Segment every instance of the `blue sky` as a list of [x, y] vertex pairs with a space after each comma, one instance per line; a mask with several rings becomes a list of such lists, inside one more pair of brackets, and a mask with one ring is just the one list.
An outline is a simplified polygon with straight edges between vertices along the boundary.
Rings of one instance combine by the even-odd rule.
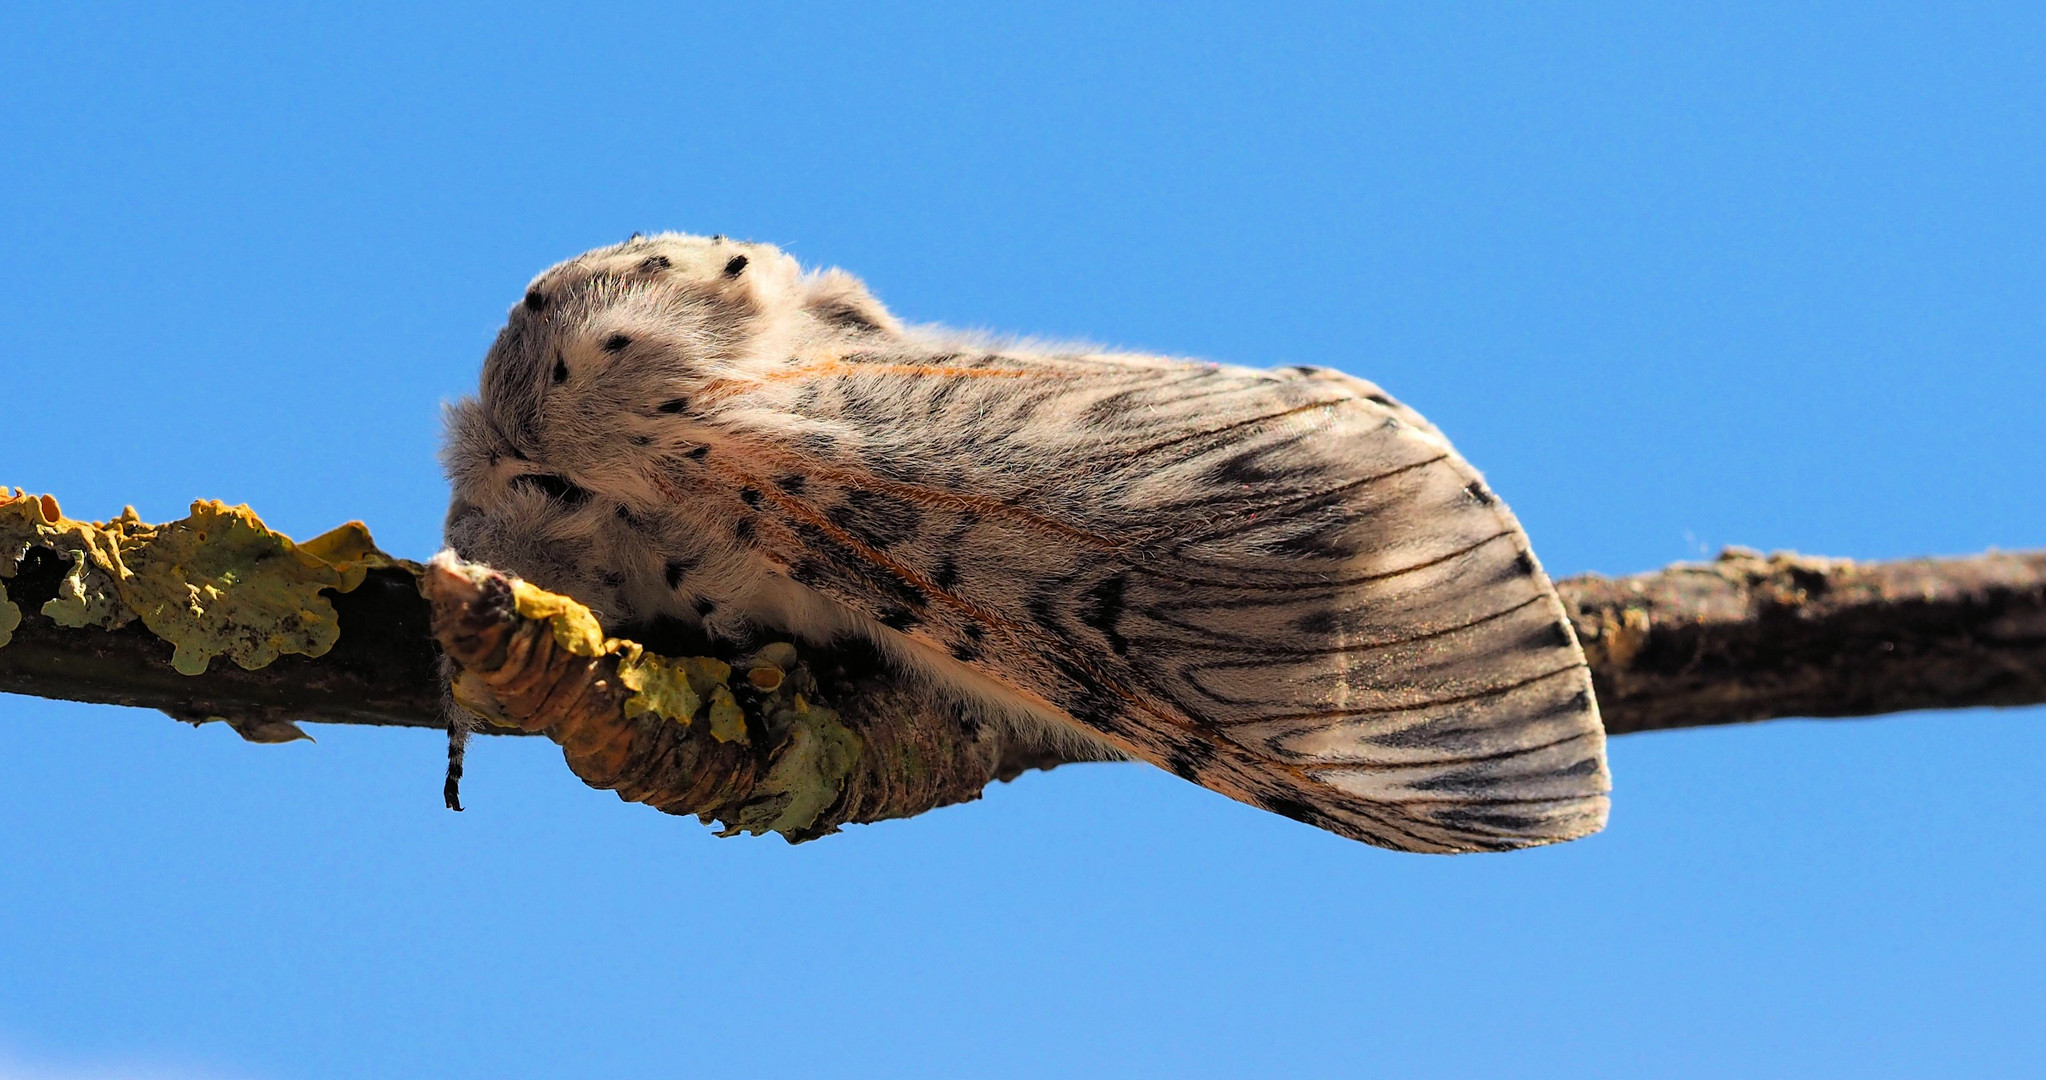
[[[1514, 506], [1553, 573], [1640, 571], [1735, 543], [1865, 558], [2045, 546], [2046, 16], [2034, 5], [1091, 5], [691, 7], [50, 6], [13, 12], [0, 42], [0, 354], [13, 421], [0, 436], [0, 480], [56, 494], [73, 516], [177, 517], [199, 496], [246, 503], [297, 536], [361, 517], [391, 551], [433, 551], [446, 494], [434, 460], [440, 402], [467, 391], [502, 314], [535, 270], [637, 230], [722, 231], [852, 269], [904, 317], [1265, 365], [1327, 363], [1373, 378], [1438, 422]], [[1236, 804], [1145, 767], [1092, 765], [1022, 778], [977, 803], [806, 844], [727, 839], [580, 786], [547, 745], [493, 739], [473, 751], [465, 815], [440, 809], [441, 748], [432, 733], [320, 727], [318, 745], [254, 746], [155, 714], [0, 697], [0, 1078], [838, 1074], [848, 1076], [2019, 1076], [2046, 1056], [2046, 710], [1979, 711], [1631, 736], [1613, 743], [1614, 822], [1600, 837], [1537, 852], [1449, 859], [1381, 853]]]

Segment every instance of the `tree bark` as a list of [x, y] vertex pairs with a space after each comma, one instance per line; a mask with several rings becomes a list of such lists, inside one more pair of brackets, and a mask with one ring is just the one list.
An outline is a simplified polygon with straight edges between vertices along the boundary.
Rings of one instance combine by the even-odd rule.
[[1730, 549], [1711, 564], [1679, 564], [1658, 572], [1617, 579], [1586, 575], [1557, 584], [1591, 665], [1600, 709], [1609, 735], [1795, 717], [1854, 717], [1923, 709], [2026, 705], [2046, 701], [2046, 552], [1990, 553], [1969, 557], [1871, 563]]
[[[625, 684], [656, 661], [627, 641], [572, 652], [553, 622], [521, 611], [504, 576], [468, 565], [377, 565], [352, 589], [320, 592], [338, 614], [339, 639], [321, 656], [287, 655], [254, 670], [216, 661], [198, 676], [172, 670], [172, 646], [141, 625], [65, 627], [38, 613], [62, 589], [71, 558], [31, 544], [1, 587], [21, 617], [0, 652], [0, 691], [156, 709], [192, 722], [221, 718], [258, 742], [293, 737], [292, 721], [443, 727], [442, 653], [470, 677], [465, 686], [497, 720], [483, 730], [544, 734], [562, 745], [571, 768], [588, 783], [664, 810], [722, 820], [729, 831], [779, 831], [793, 840], [822, 835], [846, 823], [905, 816], [976, 797], [989, 782], [1075, 760], [1053, 749], [1016, 743], [994, 727], [916, 714], [873, 654], [854, 648], [808, 648], [767, 661], [733, 655], [720, 692], [696, 669], [687, 709], [647, 712], [649, 698]], [[2023, 705], [2046, 701], [2046, 551], [1870, 563], [1733, 549], [1715, 560], [1615, 580], [1589, 574], [1557, 583], [1591, 667], [1606, 730], [1612, 735], [1787, 717], [1863, 716], [1917, 709]]]

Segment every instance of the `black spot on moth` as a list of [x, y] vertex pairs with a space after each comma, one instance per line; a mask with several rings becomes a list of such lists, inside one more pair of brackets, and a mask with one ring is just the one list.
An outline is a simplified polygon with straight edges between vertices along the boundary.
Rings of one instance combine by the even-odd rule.
[[756, 524], [750, 519], [742, 519], [734, 525], [732, 532], [735, 538], [743, 542], [752, 540], [755, 534]]
[[717, 602], [707, 597], [699, 597], [694, 603], [693, 607], [699, 617], [709, 617], [717, 608]]
[[674, 559], [666, 562], [664, 569], [664, 579], [671, 590], [679, 587], [686, 574], [696, 566], [696, 560], [690, 559]]
[[550, 498], [571, 506], [578, 506], [590, 500], [591, 492], [556, 474], [522, 474], [512, 481], [512, 486], [540, 492]]
[[602, 348], [608, 352], [620, 352], [631, 344], [632, 340], [629, 336], [621, 333], [613, 333], [603, 343]]
[[1496, 497], [1489, 490], [1483, 482], [1474, 480], [1465, 487], [1466, 494], [1474, 501], [1481, 505], [1490, 505], [1496, 501]]
[[565, 382], [569, 374], [565, 361], [561, 354], [557, 352], [552, 372], [552, 380], [556, 385]]
[[921, 620], [916, 614], [905, 608], [891, 607], [880, 612], [876, 620], [897, 631], [906, 631], [918, 624]]
[[1216, 755], [1213, 745], [1204, 741], [1190, 740], [1174, 747], [1168, 758], [1167, 767], [1181, 778], [1198, 783], [1203, 770], [1212, 763]]
[[657, 408], [659, 412], [666, 414], [677, 414], [687, 411], [690, 402], [685, 398], [675, 398], [661, 403]]
[[667, 269], [671, 267], [671, 262], [666, 256], [654, 255], [646, 258], [639, 264], [639, 271], [648, 272], [659, 269]]
[[1211, 483], [1226, 487], [1255, 486], [1280, 477], [1268, 470], [1264, 448], [1254, 448], [1232, 454], [1207, 470], [1207, 476]]
[[779, 489], [792, 494], [799, 494], [805, 489], [806, 477], [800, 474], [790, 474], [776, 478], [774, 482]]
[[1094, 730], [1108, 734], [1128, 732], [1130, 726], [1119, 705], [1102, 693], [1091, 673], [1070, 660], [1057, 659], [1053, 665], [1081, 690], [1079, 694], [1065, 695], [1059, 703], [1068, 714]]
[[828, 324], [855, 331], [868, 332], [879, 330], [880, 326], [858, 307], [847, 303], [832, 302], [819, 305], [812, 310], [815, 317]]
[[761, 504], [762, 496], [760, 491], [750, 486], [741, 488], [739, 495], [740, 499], [748, 506], [757, 508]]
[[1038, 625], [1042, 627], [1056, 627], [1058, 623], [1054, 597], [1041, 592], [1031, 596], [1026, 602], [1026, 608]]
[[1304, 802], [1290, 796], [1278, 795], [1266, 795], [1259, 800], [1265, 809], [1300, 822], [1321, 827], [1321, 823], [1326, 819], [1324, 815]]
[[1329, 609], [1322, 609], [1310, 613], [1296, 620], [1295, 625], [1302, 633], [1318, 636], [1331, 634], [1337, 631], [1340, 624], [1337, 612]]
[[1525, 647], [1532, 649], [1546, 649], [1567, 648], [1573, 638], [1563, 622], [1553, 622], [1545, 625], [1529, 635]]
[[1332, 519], [1316, 523], [1314, 527], [1269, 543], [1266, 548], [1274, 553], [1297, 558], [1312, 558], [1338, 561], [1354, 557], [1357, 553], [1353, 545], [1344, 540], [1344, 527], [1349, 523], [1341, 519]]
[[548, 298], [538, 289], [526, 291], [523, 300], [523, 305], [526, 310], [533, 312], [543, 311], [548, 306]]
[[860, 489], [847, 492], [844, 502], [827, 511], [827, 517], [836, 525], [874, 547], [884, 549], [915, 537], [920, 530], [923, 514], [915, 504], [893, 496]]
[[1127, 581], [1126, 575], [1118, 574], [1102, 581], [1086, 593], [1088, 604], [1082, 618], [1084, 623], [1102, 635], [1113, 652], [1120, 656], [1128, 655], [1128, 642], [1117, 630], [1124, 606], [1124, 592]]
[[692, 460], [700, 461], [708, 456], [710, 448], [706, 445], [702, 445], [693, 448], [685, 452], [683, 456]]
[[748, 263], [748, 257], [742, 254], [733, 256], [725, 265], [723, 271], [724, 276], [728, 278], [736, 277], [744, 270]]

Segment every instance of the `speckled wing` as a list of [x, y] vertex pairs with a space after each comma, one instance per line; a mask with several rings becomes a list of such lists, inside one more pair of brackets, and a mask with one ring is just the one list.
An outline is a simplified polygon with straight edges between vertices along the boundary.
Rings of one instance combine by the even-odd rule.
[[1609, 786], [1602, 733], [1586, 664], [1559, 601], [1514, 517], [1432, 426], [1367, 382], [1317, 368], [1266, 371], [1138, 357], [951, 352], [885, 362], [854, 356], [801, 367], [776, 389], [776, 407], [806, 430], [754, 460], [764, 500], [758, 542], [795, 579], [880, 622], [908, 650], [1073, 721], [1138, 756], [1235, 798], [1381, 847], [1434, 852], [1504, 849], [1576, 838], [1603, 827]]

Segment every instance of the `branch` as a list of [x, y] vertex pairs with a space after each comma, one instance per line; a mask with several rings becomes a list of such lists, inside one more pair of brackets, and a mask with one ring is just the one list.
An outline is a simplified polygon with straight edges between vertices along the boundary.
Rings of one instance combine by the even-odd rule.
[[[629, 641], [606, 639], [580, 605], [453, 559], [424, 568], [382, 556], [355, 525], [296, 546], [241, 509], [201, 503], [184, 522], [145, 527], [131, 515], [96, 526], [61, 518], [52, 499], [18, 496], [0, 503], [0, 691], [154, 708], [193, 722], [220, 718], [259, 742], [297, 737], [296, 721], [443, 727], [440, 647], [461, 673], [456, 694], [500, 732], [541, 734], [562, 745], [570, 767], [588, 783], [667, 811], [723, 821], [728, 831], [778, 831], [794, 840], [975, 798], [989, 782], [1074, 760], [1054, 749], [1020, 743], [1001, 730], [921, 713], [865, 649], [772, 646], [755, 655], [666, 660]], [[1717, 561], [1614, 580], [1590, 575], [1557, 583], [1588, 657], [1609, 734], [1802, 716], [1860, 716], [1915, 709], [2046, 702], [2046, 552], [1869, 564], [1731, 549]]]
[[1922, 709], [2028, 705], [2046, 701], [2046, 551], [1874, 563], [1730, 549], [1710, 564], [1678, 564], [1662, 571], [1613, 580], [1591, 574], [1557, 583], [1589, 660], [1604, 723], [1610, 734], [1798, 717], [1854, 717]]

